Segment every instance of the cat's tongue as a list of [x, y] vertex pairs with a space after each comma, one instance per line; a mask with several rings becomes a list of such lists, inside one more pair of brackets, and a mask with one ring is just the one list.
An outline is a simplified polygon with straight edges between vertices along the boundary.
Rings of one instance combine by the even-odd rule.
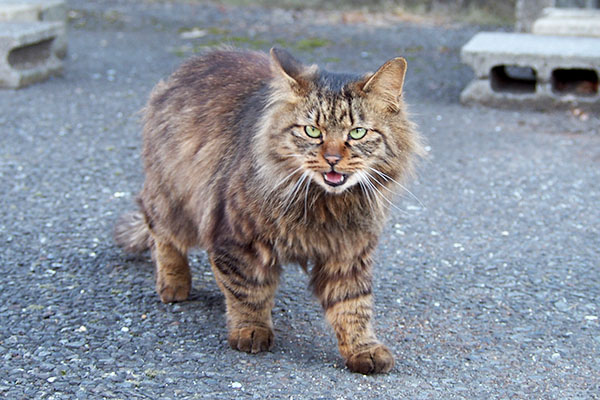
[[329, 172], [325, 174], [325, 179], [330, 183], [335, 184], [339, 184], [343, 181], [344, 177], [343, 175], [334, 171]]

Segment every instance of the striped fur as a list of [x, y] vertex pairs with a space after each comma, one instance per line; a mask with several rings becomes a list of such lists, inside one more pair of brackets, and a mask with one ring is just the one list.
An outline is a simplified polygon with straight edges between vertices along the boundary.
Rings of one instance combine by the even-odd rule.
[[[394, 193], [403, 189], [400, 182], [410, 174], [415, 156], [422, 153], [420, 140], [406, 114], [401, 94], [406, 64], [403, 59], [392, 59], [376, 72], [362, 77], [321, 71], [315, 66], [303, 66], [285, 51], [273, 49], [270, 57], [262, 53], [232, 50], [213, 51], [187, 62], [166, 81], [157, 85], [144, 112], [143, 150], [146, 178], [139, 197], [140, 211], [121, 220], [116, 229], [116, 241], [127, 250], [138, 251], [150, 247], [156, 267], [156, 288], [163, 302], [186, 300], [192, 283], [186, 252], [196, 246], [207, 250], [216, 280], [226, 299], [229, 343], [234, 349], [254, 353], [270, 349], [274, 341], [271, 313], [282, 264], [297, 263], [310, 270], [311, 284], [336, 334], [340, 351], [350, 370], [367, 374], [390, 371], [394, 363], [391, 352], [378, 341], [371, 326], [372, 304], [372, 256]], [[348, 133], [356, 127], [367, 128], [367, 135], [355, 141]], [[303, 127], [314, 126], [322, 132], [321, 138], [310, 138]], [[337, 179], [343, 183], [333, 186], [331, 179]]]

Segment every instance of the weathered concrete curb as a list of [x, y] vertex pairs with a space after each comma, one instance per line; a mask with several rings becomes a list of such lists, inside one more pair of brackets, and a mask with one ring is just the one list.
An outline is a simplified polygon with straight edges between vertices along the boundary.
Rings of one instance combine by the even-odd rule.
[[600, 104], [600, 95], [598, 91], [598, 78], [600, 74], [600, 38], [567, 37], [495, 32], [484, 32], [476, 35], [462, 48], [461, 55], [462, 61], [473, 68], [477, 78], [461, 92], [461, 102], [466, 103], [475, 102], [495, 106], [527, 104], [539, 108], [572, 104]]
[[600, 37], [600, 10], [596, 9], [569, 9], [547, 8], [544, 11], [542, 16], [533, 23], [532, 33], [546, 35], [584, 36], [593, 37]]
[[56, 39], [64, 35], [64, 24], [57, 22], [32, 22], [28, 23], [0, 23], [0, 87], [7, 88], [19, 88], [45, 79], [62, 71], [62, 62], [57, 56], [54, 48]]

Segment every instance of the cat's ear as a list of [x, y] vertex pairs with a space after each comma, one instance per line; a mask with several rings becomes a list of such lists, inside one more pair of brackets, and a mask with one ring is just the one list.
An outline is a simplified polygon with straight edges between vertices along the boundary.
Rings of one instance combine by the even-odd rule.
[[374, 101], [380, 102], [393, 110], [398, 110], [401, 106], [401, 99], [402, 91], [407, 65], [405, 58], [398, 57], [388, 61], [382, 66], [372, 75], [366, 79], [362, 89], [369, 96], [373, 96]]
[[272, 71], [275, 77], [285, 82], [289, 88], [296, 92], [301, 93], [308, 87], [308, 76], [315, 68], [305, 66], [288, 52], [282, 49], [276, 48], [272, 48], [270, 51]]

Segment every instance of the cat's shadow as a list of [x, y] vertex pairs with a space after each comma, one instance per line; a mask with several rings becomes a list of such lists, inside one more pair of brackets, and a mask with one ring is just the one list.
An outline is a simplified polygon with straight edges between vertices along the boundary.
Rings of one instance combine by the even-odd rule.
[[196, 307], [202, 308], [212, 312], [217, 311], [226, 312], [224, 298], [215, 283], [214, 289], [203, 287], [197, 288], [193, 287], [187, 300], [180, 304], [192, 304]]
[[[275, 335], [275, 346], [269, 354], [275, 357], [285, 356], [309, 366], [318, 366], [324, 363], [336, 367], [342, 367], [341, 360], [335, 350], [336, 343], [325, 325], [324, 321], [308, 322], [313, 318], [324, 318], [319, 309], [312, 304], [311, 295], [304, 285], [304, 274], [293, 270], [286, 272], [290, 285], [283, 283], [277, 295], [273, 318]], [[191, 316], [193, 323], [188, 326], [197, 335], [206, 336], [210, 334], [216, 335], [208, 341], [207, 346], [216, 348], [223, 347], [238, 357], [256, 357], [229, 349], [227, 342], [226, 313], [225, 299], [213, 278], [202, 279], [208, 267], [208, 260], [202, 252], [190, 255], [190, 263], [194, 279], [188, 300], [163, 306], [157, 298], [158, 306], [177, 313], [182, 312]], [[120, 261], [141, 276], [148, 274], [145, 280], [153, 281], [153, 265], [149, 252], [140, 254], [128, 254]], [[279, 312], [282, 307], [295, 309], [291, 314]], [[304, 303], [300, 309], [290, 303]], [[152, 290], [152, 296], [158, 296]], [[267, 353], [262, 357], [270, 357]]]

